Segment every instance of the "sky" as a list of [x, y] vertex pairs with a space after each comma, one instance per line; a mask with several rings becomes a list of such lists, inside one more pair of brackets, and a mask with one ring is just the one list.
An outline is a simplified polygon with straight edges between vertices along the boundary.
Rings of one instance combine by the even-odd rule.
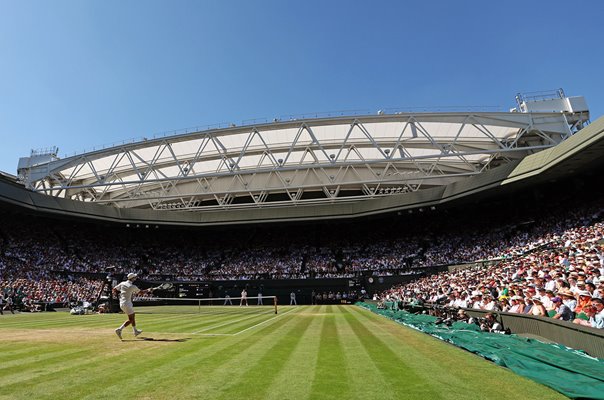
[[593, 121], [604, 114], [604, 34], [601, 29], [604, 0], [579, 1], [539, 0], [523, 2], [463, 1], [381, 1], [331, 0], [278, 1], [180, 0], [170, 1], [0, 0], [0, 171], [15, 174], [19, 157], [28, 156], [31, 150], [58, 146], [60, 157], [103, 145], [190, 127], [268, 119], [292, 115], [353, 110], [365, 110], [454, 107], [478, 107], [503, 111], [515, 106], [515, 93], [563, 88], [568, 96], [585, 95]]

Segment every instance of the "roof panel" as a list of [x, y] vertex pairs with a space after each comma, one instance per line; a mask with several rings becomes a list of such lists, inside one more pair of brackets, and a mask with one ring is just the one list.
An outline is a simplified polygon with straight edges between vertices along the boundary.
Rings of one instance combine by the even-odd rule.
[[[180, 191], [166, 188], [184, 185], [199, 191], [200, 183], [210, 188], [201, 193], [187, 193], [200, 198], [225, 198], [225, 193], [244, 180], [258, 191], [264, 181], [271, 192], [286, 190], [283, 184], [288, 178], [287, 190], [294, 192], [311, 186], [314, 190], [334, 186], [357, 190], [364, 185], [379, 185], [383, 177], [371, 171], [396, 169], [411, 172], [416, 167], [415, 174], [390, 175], [388, 180], [401, 185], [412, 175], [415, 181], [433, 178], [430, 171], [447, 171], [448, 176], [460, 180], [470, 172], [481, 170], [494, 158], [516, 159], [546, 147], [530, 129], [539, 128], [539, 135], [554, 135], [553, 143], [560, 140], [564, 118], [561, 114], [531, 115], [516, 113], [448, 114], [418, 114], [351, 117], [295, 121], [193, 133], [134, 143], [49, 163], [40, 167], [39, 172], [31, 181], [33, 187], [43, 180], [49, 180], [54, 187], [68, 188], [70, 193], [92, 193], [113, 192], [122, 199], [120, 206], [128, 207], [129, 198], [137, 199], [139, 189], [170, 198]], [[97, 182], [93, 169], [106, 179]], [[354, 167], [354, 173], [340, 173], [345, 169]], [[520, 141], [502, 141], [507, 136]], [[64, 183], [75, 172], [75, 179]], [[60, 171], [63, 178], [56, 176], [52, 174]], [[437, 164], [442, 167], [425, 168]], [[119, 180], [129, 183], [124, 187]], [[126, 193], [135, 188], [137, 193]]]

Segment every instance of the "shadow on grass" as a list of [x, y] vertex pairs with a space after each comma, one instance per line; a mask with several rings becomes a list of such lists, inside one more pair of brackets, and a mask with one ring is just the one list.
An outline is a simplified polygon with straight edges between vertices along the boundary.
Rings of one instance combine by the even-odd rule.
[[185, 342], [191, 339], [192, 338], [181, 338], [177, 339], [161, 338], [143, 337], [139, 337], [141, 338], [133, 339], [124, 339], [121, 341], [126, 342], [135, 342], [146, 341], [165, 342]]

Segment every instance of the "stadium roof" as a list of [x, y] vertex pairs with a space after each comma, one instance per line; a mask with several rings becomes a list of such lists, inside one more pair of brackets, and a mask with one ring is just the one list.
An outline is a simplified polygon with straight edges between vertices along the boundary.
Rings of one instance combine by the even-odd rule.
[[558, 145], [526, 157], [460, 180], [449, 185], [406, 193], [390, 195], [378, 195], [371, 199], [355, 202], [340, 202], [317, 204], [309, 206], [260, 207], [241, 209], [223, 209], [201, 212], [170, 212], [163, 210], [113, 207], [40, 194], [26, 189], [12, 179], [0, 177], [0, 205], [5, 204], [27, 209], [36, 212], [72, 217], [80, 217], [144, 227], [164, 225], [201, 226], [266, 222], [317, 220], [321, 219], [354, 218], [402, 210], [425, 210], [444, 205], [468, 201], [472, 202], [484, 197], [508, 194], [525, 187], [547, 183], [577, 174], [600, 175], [602, 164], [601, 154], [604, 150], [604, 116]]
[[18, 179], [29, 190], [55, 197], [112, 206], [116, 208], [178, 211], [251, 209], [359, 202], [377, 198], [444, 187], [553, 147], [569, 138], [589, 120], [589, 113], [583, 97], [566, 97], [560, 89], [552, 94], [517, 96], [518, 108], [508, 112], [402, 113], [280, 121], [240, 127], [235, 126], [146, 139], [60, 159], [56, 148], [37, 152], [19, 160]]

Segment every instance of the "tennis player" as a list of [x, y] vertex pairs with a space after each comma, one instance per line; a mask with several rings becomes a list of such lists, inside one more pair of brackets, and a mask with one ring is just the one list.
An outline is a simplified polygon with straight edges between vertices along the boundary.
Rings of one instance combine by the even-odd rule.
[[258, 296], [257, 305], [263, 305], [262, 285], [261, 285], [258, 292]]
[[137, 279], [137, 273], [129, 273], [127, 276], [127, 280], [118, 284], [112, 289], [115, 294], [119, 294], [120, 307], [129, 318], [120, 327], [115, 330], [116, 335], [122, 340], [122, 329], [129, 325], [132, 325], [134, 335], [137, 336], [141, 334], [142, 330], [136, 329], [135, 314], [133, 307], [132, 298], [133, 294], [151, 292], [151, 289], [140, 290], [133, 282]]
[[248, 306], [247, 294], [247, 290], [244, 288], [241, 293], [240, 306], [244, 306], [242, 305]]

